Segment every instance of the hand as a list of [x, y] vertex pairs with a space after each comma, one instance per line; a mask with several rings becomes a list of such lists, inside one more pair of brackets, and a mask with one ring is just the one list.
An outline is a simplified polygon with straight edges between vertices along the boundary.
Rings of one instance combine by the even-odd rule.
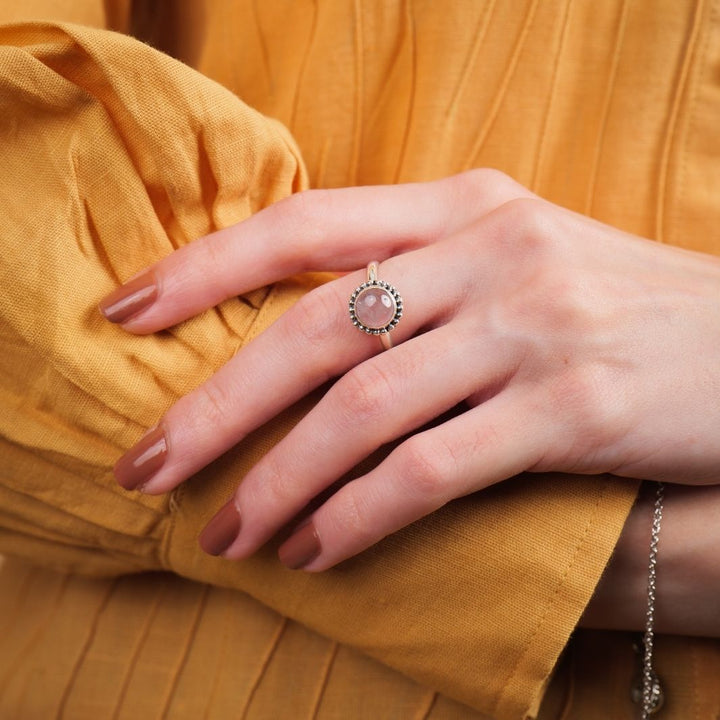
[[[106, 315], [134, 333], [149, 333], [171, 326], [239, 293], [307, 270], [353, 271], [313, 291], [196, 390], [177, 402], [154, 430], [116, 465], [119, 483], [155, 494], [169, 491], [291, 403], [332, 378], [339, 378], [315, 408], [248, 473], [230, 502], [211, 523], [200, 540], [206, 550], [233, 558], [247, 557], [346, 472], [381, 445], [410, 434], [379, 466], [334, 492], [279, 550], [285, 564], [314, 571], [326, 569], [456, 498], [523, 472], [613, 473], [624, 476], [694, 484], [720, 482], [720, 260], [657, 244], [619, 231], [545, 202], [500, 173], [481, 169], [433, 183], [306, 192], [280, 202], [244, 222], [182, 247], [104, 302]], [[348, 297], [364, 279], [367, 262], [381, 260], [379, 276], [396, 287], [404, 299], [404, 316], [392, 334], [396, 346], [382, 353], [379, 340], [353, 328], [347, 310]], [[429, 429], [417, 429], [464, 400], [468, 410]]]

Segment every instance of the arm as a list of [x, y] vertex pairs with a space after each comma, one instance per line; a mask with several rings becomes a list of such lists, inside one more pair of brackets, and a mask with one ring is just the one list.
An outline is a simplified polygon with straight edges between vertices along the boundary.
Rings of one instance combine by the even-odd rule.
[[[658, 554], [656, 629], [660, 633], [720, 637], [720, 486], [694, 487], [667, 485]], [[647, 569], [653, 501], [652, 493], [644, 491], [631, 512], [609, 564], [580, 622], [584, 627], [626, 630], [640, 630], [644, 629], [647, 594]]]

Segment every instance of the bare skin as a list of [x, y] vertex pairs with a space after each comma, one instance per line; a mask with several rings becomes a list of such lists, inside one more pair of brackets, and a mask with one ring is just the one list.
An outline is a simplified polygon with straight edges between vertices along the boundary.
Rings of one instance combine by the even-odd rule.
[[[720, 546], [720, 486], [688, 487], [669, 485], [666, 490], [659, 546], [657, 577], [656, 630], [661, 633], [713, 637], [720, 637], [720, 562], [717, 557]], [[601, 629], [644, 630], [647, 598], [647, 570], [654, 497], [653, 492], [644, 492], [633, 509], [624, 528], [612, 558], [581, 621], [582, 626]]]
[[[605, 473], [692, 485], [709, 485], [720, 481], [720, 260], [638, 238], [550, 204], [496, 171], [478, 170], [433, 183], [307, 192], [287, 199], [243, 222], [187, 245], [156, 264], [139, 283], [152, 283], [151, 303], [121, 321], [125, 330], [142, 335], [164, 329], [238, 294], [298, 272], [320, 270], [348, 273], [312, 292], [196, 390], [175, 403], [159, 424], [165, 455], [141, 485], [146, 493], [168, 492], [291, 403], [331, 379], [338, 379], [316, 407], [246, 476], [222, 514], [243, 517], [217, 550], [232, 560], [248, 557], [348, 470], [382, 444], [408, 436], [375, 470], [335, 491], [281, 548], [280, 559], [309, 571], [323, 571], [452, 500], [523, 472]], [[405, 314], [393, 334], [396, 346], [384, 353], [377, 338], [356, 331], [347, 314], [348, 297], [365, 278], [365, 265], [380, 260], [380, 278], [392, 283], [404, 297]], [[468, 409], [431, 429], [419, 429], [460, 402]], [[117, 478], [127, 487], [141, 484], [121, 460]], [[297, 553], [301, 543], [313, 545], [314, 553]]]

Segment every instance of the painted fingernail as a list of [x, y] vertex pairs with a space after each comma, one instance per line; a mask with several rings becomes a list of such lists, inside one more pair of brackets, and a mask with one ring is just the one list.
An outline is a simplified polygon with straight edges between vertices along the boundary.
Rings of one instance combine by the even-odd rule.
[[114, 472], [117, 482], [124, 488], [128, 490], [136, 489], [145, 483], [161, 469], [167, 457], [167, 443], [162, 427], [158, 426], [147, 433], [138, 443], [119, 459], [114, 468]]
[[106, 319], [113, 323], [122, 323], [146, 309], [156, 300], [158, 293], [156, 280], [153, 271], [148, 271], [124, 284], [104, 298], [99, 304], [99, 308]]
[[280, 560], [284, 565], [291, 569], [302, 569], [320, 555], [321, 551], [321, 546], [319, 537], [312, 521], [310, 521], [301, 525], [295, 532], [280, 548], [278, 552]]
[[239, 513], [233, 498], [212, 518], [199, 537], [199, 543], [204, 552], [216, 556], [221, 555], [235, 540], [240, 530], [241, 522]]

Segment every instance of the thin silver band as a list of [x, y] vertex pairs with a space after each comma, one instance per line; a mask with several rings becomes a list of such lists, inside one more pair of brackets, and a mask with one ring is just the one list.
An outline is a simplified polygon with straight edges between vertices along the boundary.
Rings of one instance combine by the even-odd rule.
[[367, 267], [367, 273], [366, 277], [368, 282], [376, 282], [379, 268], [379, 261], [371, 261]]

